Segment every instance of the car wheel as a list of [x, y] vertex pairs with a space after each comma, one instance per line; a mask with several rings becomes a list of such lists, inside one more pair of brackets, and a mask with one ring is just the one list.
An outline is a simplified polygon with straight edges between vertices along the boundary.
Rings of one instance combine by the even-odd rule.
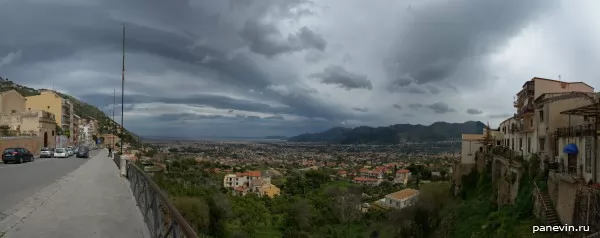
[[8, 161], [3, 161], [4, 164], [8, 164]]
[[23, 159], [23, 157], [20, 157], [19, 162], [17, 163], [22, 164], [24, 162]]

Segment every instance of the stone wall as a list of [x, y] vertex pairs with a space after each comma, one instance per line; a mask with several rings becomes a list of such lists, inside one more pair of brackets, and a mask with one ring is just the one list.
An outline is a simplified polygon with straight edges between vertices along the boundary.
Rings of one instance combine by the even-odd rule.
[[43, 146], [43, 137], [9, 137], [7, 138], [0, 138], [0, 150], [3, 151], [7, 148], [11, 148], [18, 147], [25, 148], [32, 152], [32, 153], [36, 155], [40, 153], [40, 151]]

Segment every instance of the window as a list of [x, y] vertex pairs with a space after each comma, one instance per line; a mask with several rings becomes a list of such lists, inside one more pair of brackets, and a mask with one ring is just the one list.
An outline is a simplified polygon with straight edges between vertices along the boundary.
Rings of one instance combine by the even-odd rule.
[[518, 143], [519, 147], [518, 150], [523, 150], [523, 139], [521, 138], [519, 138], [519, 145]]
[[540, 151], [544, 151], [545, 147], [545, 138], [540, 138], [539, 141], [539, 149]]
[[532, 146], [531, 145], [532, 139], [533, 138], [529, 137], [527, 139], [527, 152], [530, 153], [531, 153]]
[[543, 122], [544, 120], [544, 115], [543, 110], [540, 110], [539, 113], [539, 122]]

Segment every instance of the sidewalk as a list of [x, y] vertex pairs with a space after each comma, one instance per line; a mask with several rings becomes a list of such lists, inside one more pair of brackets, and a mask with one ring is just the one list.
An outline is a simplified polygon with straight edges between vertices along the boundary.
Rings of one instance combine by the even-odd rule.
[[[14, 214], [0, 223], [0, 229], [11, 227], [2, 238], [29, 238], [33, 237], [56, 238], [81, 238], [104, 237], [127, 238], [150, 237], [148, 230], [126, 179], [120, 177], [119, 172], [112, 159], [107, 157], [107, 151], [103, 150], [80, 167], [55, 183], [43, 189], [31, 198], [19, 204], [19, 208], [14, 209]], [[15, 222], [6, 222], [11, 219]]]

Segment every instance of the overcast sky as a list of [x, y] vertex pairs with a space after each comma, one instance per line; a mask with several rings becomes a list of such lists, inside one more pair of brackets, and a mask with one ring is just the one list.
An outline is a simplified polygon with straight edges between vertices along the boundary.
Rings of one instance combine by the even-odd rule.
[[54, 88], [106, 110], [112, 105], [113, 89], [120, 95], [121, 79], [121, 23], [127, 26], [126, 47], [125, 127], [141, 135], [198, 136], [247, 136], [288, 135], [325, 130], [333, 126], [384, 126], [400, 123], [428, 124], [438, 121], [458, 122], [481, 120], [495, 126], [515, 111], [512, 105], [513, 98], [525, 81], [535, 77], [582, 81], [598, 88], [600, 47], [600, 18], [593, 9], [600, 9], [600, 1], [516, 0], [493, 1], [489, 0], [376, 0], [217, 0], [0, 0], [0, 76], [34, 88]]

